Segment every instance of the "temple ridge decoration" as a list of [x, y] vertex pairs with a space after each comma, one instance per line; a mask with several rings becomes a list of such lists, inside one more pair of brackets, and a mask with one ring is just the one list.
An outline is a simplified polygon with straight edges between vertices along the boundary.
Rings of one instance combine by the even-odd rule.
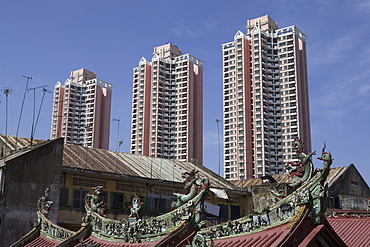
[[49, 242], [44, 246], [100, 246], [100, 243], [106, 241], [110, 243], [115, 242], [121, 243], [125, 246], [130, 245], [137, 245], [144, 242], [148, 246], [181, 246], [181, 243], [190, 242], [193, 235], [203, 224], [205, 217], [205, 212], [203, 203], [206, 198], [209, 187], [209, 182], [207, 177], [200, 178], [196, 175], [198, 171], [194, 171], [184, 173], [185, 183], [185, 194], [178, 194], [179, 201], [170, 212], [159, 216], [147, 219], [141, 219], [139, 212], [143, 205], [139, 195], [134, 195], [130, 209], [131, 214], [128, 219], [115, 220], [107, 218], [105, 209], [106, 205], [102, 196], [103, 188], [102, 186], [93, 187], [94, 193], [85, 195], [85, 205], [86, 215], [83, 217], [81, 227], [77, 232], [70, 231], [63, 228], [50, 221], [46, 216], [52, 202], [48, 200], [48, 195], [49, 189], [45, 190], [45, 195], [38, 200], [38, 216], [36, 220], [34, 229], [20, 240], [13, 244], [12, 247], [22, 246], [33, 241]]
[[106, 203], [104, 202], [104, 198], [102, 198], [101, 194], [103, 190], [103, 186], [98, 186], [91, 188], [95, 191], [94, 192], [93, 194], [86, 194], [85, 199], [85, 206], [89, 207], [91, 210], [97, 213], [101, 216], [103, 217], [107, 217], [105, 213], [106, 209]]
[[[288, 191], [292, 192], [305, 182], [312, 178], [314, 172], [312, 160], [312, 155], [316, 155], [316, 151], [308, 153], [309, 154], [304, 153], [304, 145], [303, 141], [299, 138], [295, 138], [292, 144], [292, 148], [295, 150], [298, 161], [296, 162], [289, 162], [284, 165], [292, 179], [288, 185]], [[275, 189], [271, 190], [271, 194], [278, 200], [279, 200], [285, 196], [283, 192], [285, 187], [278, 183]]]
[[[300, 160], [297, 164], [289, 164], [293, 167], [291, 171], [297, 178], [289, 185], [297, 188], [285, 198], [278, 198], [275, 204], [259, 212], [255, 212], [247, 216], [225, 223], [203, 229], [198, 232], [193, 239], [192, 244], [193, 247], [202, 247], [222, 245], [227, 239], [245, 237], [249, 235], [263, 231], [268, 231], [274, 228], [281, 227], [282, 231], [287, 235], [278, 246], [292, 246], [294, 242], [294, 231], [290, 236], [285, 229], [294, 229], [300, 224], [312, 224], [312, 226], [325, 223], [324, 222], [326, 188], [325, 183], [327, 177], [333, 160], [331, 154], [325, 151], [326, 146], [325, 144], [321, 155], [318, 159], [323, 160], [323, 167], [313, 172], [313, 166], [311, 160], [312, 155], [316, 153], [303, 154], [303, 143], [300, 139], [296, 139], [294, 144], [297, 148], [297, 154]], [[313, 222], [311, 223], [303, 223], [305, 222]]]
[[293, 142], [292, 148], [295, 149], [297, 157], [298, 157], [299, 161], [297, 162], [289, 162], [283, 166], [288, 170], [289, 173], [293, 178], [292, 182], [289, 185], [293, 187], [297, 187], [312, 177], [313, 168], [312, 159], [311, 159], [313, 154], [314, 156], [316, 153], [315, 151], [307, 154], [303, 152], [304, 148], [304, 144], [302, 140], [300, 138], [296, 138]]
[[85, 226], [89, 226], [91, 230], [91, 235], [100, 239], [111, 239], [128, 243], [139, 243], [147, 241], [158, 241], [162, 243], [170, 240], [174, 242], [179, 241], [178, 234], [188, 235], [189, 229], [199, 229], [203, 224], [205, 217], [204, 203], [209, 187], [209, 183], [208, 178], [204, 177], [200, 178], [196, 175], [198, 171], [192, 171], [183, 173], [185, 194], [177, 193], [173, 193], [177, 197], [177, 201], [172, 203], [173, 210], [165, 214], [153, 218], [145, 219], [140, 219], [139, 211], [143, 205], [138, 194], [133, 197], [129, 220], [124, 219], [120, 220], [114, 220], [106, 218], [101, 209], [103, 202], [100, 196], [102, 187], [94, 187], [94, 195], [86, 194], [86, 202], [85, 206], [87, 214], [84, 220]]
[[132, 205], [128, 208], [130, 208], [130, 213], [129, 218], [131, 217], [137, 219], [141, 218], [140, 217], [139, 211], [143, 208], [144, 204], [141, 200], [140, 196], [137, 194], [136, 193], [133, 197], [132, 201]]
[[53, 204], [53, 201], [49, 200], [48, 195], [50, 189], [49, 187], [45, 189], [44, 195], [39, 198], [37, 204], [37, 210], [43, 214], [46, 218], [48, 216], [50, 209]]
[[[193, 199], [202, 191], [208, 191], [210, 186], [208, 178], [204, 177], [200, 178], [195, 175], [199, 172], [194, 170], [190, 172], [184, 172], [181, 176], [185, 179], [184, 181], [185, 187], [184, 185], [184, 190], [185, 194], [178, 193], [174, 192], [174, 196], [178, 199], [171, 204], [172, 209], [176, 209], [185, 204], [187, 204], [189, 208], [193, 206]], [[206, 192], [202, 198], [200, 203], [194, 205], [194, 223], [199, 229], [203, 225], [203, 221], [206, 213], [204, 207], [204, 201], [206, 197]]]
[[34, 221], [34, 226], [29, 233], [24, 236], [19, 240], [11, 246], [14, 247], [21, 247], [31, 242], [41, 236], [45, 238], [60, 242], [71, 237], [74, 233], [74, 232], [59, 226], [47, 218], [51, 207], [54, 201], [49, 200], [48, 195], [50, 189], [49, 187], [45, 189], [44, 195], [38, 198], [37, 205], [37, 216]]

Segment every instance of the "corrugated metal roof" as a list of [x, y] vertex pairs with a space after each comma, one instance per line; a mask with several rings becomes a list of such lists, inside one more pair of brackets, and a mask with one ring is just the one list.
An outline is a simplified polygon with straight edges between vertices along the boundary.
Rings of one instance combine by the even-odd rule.
[[[263, 184], [261, 178], [253, 178], [251, 179], [241, 180], [232, 182], [235, 186], [240, 187], [245, 187], [261, 185]], [[280, 183], [289, 183], [292, 178], [288, 175], [290, 174], [284, 173], [286, 174], [276, 175], [272, 175], [273, 178]]]
[[[113, 173], [120, 175], [124, 175], [178, 182], [183, 183], [182, 173], [191, 171], [193, 168], [198, 171], [199, 176], [207, 176], [211, 182], [211, 186], [227, 189], [237, 190], [238, 188], [231, 183], [204, 166], [187, 162], [158, 158], [126, 153], [117, 152], [103, 149], [90, 148], [72, 144], [64, 144], [63, 167], [76, 168], [102, 172]], [[30, 147], [31, 142], [29, 138], [9, 136], [0, 134], [0, 139], [9, 146], [10, 150], [23, 150]], [[39, 140], [33, 140], [33, 145], [41, 144], [47, 141]]]
[[359, 218], [352, 216], [346, 217], [336, 217], [328, 218], [329, 223], [344, 242], [350, 247], [366, 246], [370, 246], [370, 236], [369, 232], [370, 226], [370, 217]]
[[201, 177], [206, 176], [210, 179], [212, 187], [217, 187], [236, 190], [237, 188], [230, 182], [221, 177], [209, 169], [201, 165], [188, 162], [158, 158], [119, 152], [101, 149], [91, 148], [70, 144], [64, 144], [63, 167], [77, 168], [95, 171], [148, 178], [177, 182], [183, 182], [182, 173], [196, 169]]
[[344, 166], [346, 167], [341, 167], [331, 168], [325, 183], [328, 183], [329, 188], [337, 179], [338, 178], [345, 172], [348, 167], [349, 166]]
[[[327, 182], [329, 187], [334, 183], [339, 176], [343, 174], [348, 167], [349, 166], [344, 166], [346, 167], [341, 167], [331, 168], [328, 176], [326, 182], [326, 184]], [[251, 179], [235, 181], [231, 182], [236, 186], [241, 188], [246, 187], [253, 186], [262, 185], [262, 179], [260, 178], [253, 178]], [[290, 183], [292, 177], [287, 173], [284, 174], [278, 175], [272, 175], [273, 178], [280, 183]]]
[[[8, 145], [7, 146], [11, 149], [10, 150], [14, 151], [14, 150], [26, 148], [31, 146], [31, 139], [29, 138], [18, 137], [0, 134], [0, 140], [1, 140]], [[32, 144], [33, 145], [40, 144], [38, 143], [46, 142], [43, 140], [33, 139]]]

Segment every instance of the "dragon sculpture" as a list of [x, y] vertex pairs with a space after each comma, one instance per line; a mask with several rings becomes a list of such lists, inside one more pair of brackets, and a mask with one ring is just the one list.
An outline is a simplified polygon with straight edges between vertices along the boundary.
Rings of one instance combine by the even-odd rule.
[[199, 172], [194, 170], [190, 172], [186, 172], [182, 173], [182, 177], [185, 179], [184, 184], [185, 182], [184, 188], [184, 192], [188, 194], [185, 194], [173, 192], [174, 195], [177, 199], [177, 201], [172, 202], [171, 206], [173, 210], [181, 206], [189, 201], [197, 195], [197, 186], [196, 182], [199, 178], [195, 175]]
[[[290, 193], [300, 186], [304, 182], [309, 180], [313, 175], [313, 171], [312, 156], [317, 154], [315, 151], [308, 154], [304, 153], [304, 145], [303, 141], [299, 138], [294, 138], [292, 145], [293, 151], [294, 149], [299, 160], [296, 162], [288, 162], [283, 166], [288, 170], [289, 174], [292, 178], [291, 182], [288, 184], [287, 188], [288, 194]], [[285, 196], [286, 196], [284, 192], [285, 188], [280, 182], [271, 192], [275, 199], [279, 200]]]
[[322, 171], [325, 176], [325, 178], [324, 178], [325, 180], [329, 172], [330, 168], [331, 165], [334, 159], [332, 157], [331, 153], [325, 151], [326, 147], [326, 145], [324, 142], [324, 146], [322, 150], [322, 154], [321, 157], [316, 158], [324, 162], [323, 165]]
[[199, 228], [202, 226], [205, 215], [204, 201], [206, 198], [207, 193], [203, 194], [201, 203], [194, 205], [192, 199], [196, 196], [203, 190], [208, 191], [210, 185], [209, 181], [207, 177], [203, 177], [200, 179], [196, 175], [198, 171], [193, 170], [190, 172], [184, 172], [181, 176], [185, 179], [184, 184], [185, 182], [184, 190], [185, 194], [179, 193], [174, 192], [174, 196], [176, 196], [177, 200], [172, 202], [171, 206], [173, 210], [187, 203], [188, 208], [194, 212], [193, 220], [195, 225]]
[[333, 160], [331, 153], [325, 151], [326, 147], [325, 143], [322, 152], [321, 157], [316, 158], [323, 161], [323, 168], [315, 171], [317, 172], [321, 172], [320, 180], [318, 185], [316, 189], [312, 191], [312, 195], [313, 205], [312, 210], [309, 215], [316, 224], [322, 223], [323, 221], [324, 214], [325, 210], [325, 195], [327, 191], [327, 185], [324, 185], [325, 182], [329, 173], [331, 164], [332, 164]]
[[97, 213], [101, 216], [103, 217], [107, 217], [105, 213], [106, 205], [101, 195], [103, 188], [103, 186], [97, 186], [92, 188], [94, 191], [94, 193], [92, 194], [86, 194], [85, 199], [85, 204], [89, 206], [91, 209], [92, 210]]
[[312, 177], [313, 167], [313, 165], [311, 159], [312, 155], [316, 155], [316, 151], [306, 154], [303, 152], [304, 148], [304, 144], [300, 138], [295, 138], [297, 139], [294, 139], [292, 147], [296, 150], [297, 158], [298, 156], [299, 161], [295, 163], [294, 162], [290, 162], [284, 165], [284, 167], [288, 170], [289, 174], [293, 177], [293, 179], [289, 185], [289, 186], [293, 187], [297, 187]]

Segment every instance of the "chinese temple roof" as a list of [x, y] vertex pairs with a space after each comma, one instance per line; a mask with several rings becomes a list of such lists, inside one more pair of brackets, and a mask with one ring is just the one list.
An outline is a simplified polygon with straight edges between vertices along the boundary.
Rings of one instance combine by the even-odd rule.
[[[325, 208], [326, 190], [325, 183], [334, 183], [336, 179], [347, 167], [330, 169], [333, 160], [331, 154], [325, 151], [325, 145], [319, 158], [323, 163], [322, 169], [312, 172], [313, 166], [309, 158], [314, 153], [304, 156], [305, 171], [302, 177], [295, 176], [296, 185], [293, 192], [285, 196], [275, 191], [275, 203], [261, 210], [234, 220], [201, 229], [205, 218], [204, 202], [209, 190], [209, 181], [216, 181], [214, 186], [225, 189], [235, 189], [235, 186], [200, 164], [189, 162], [184, 162], [84, 147], [65, 143], [63, 154], [63, 169], [70, 172], [77, 171], [106, 173], [115, 176], [144, 178], [181, 182], [191, 191], [187, 194], [175, 193], [178, 201], [171, 204], [175, 210], [150, 219], [138, 219], [139, 202], [136, 206], [137, 211], [135, 216], [134, 198], [129, 219], [113, 220], [106, 217], [101, 196], [102, 186], [93, 187], [95, 193], [86, 195], [85, 200], [86, 215], [82, 219], [81, 229], [75, 232], [65, 229], [50, 221], [47, 217], [51, 205], [45, 190], [45, 196], [40, 197], [38, 203], [38, 216], [33, 230], [15, 243], [12, 247], [29, 246], [98, 246], [102, 247], [135, 246], [187, 246], [191, 243], [192, 247], [221, 246], [279, 246], [283, 247], [294, 246], [370, 246], [370, 238], [366, 231], [370, 228], [370, 213], [346, 212], [327, 213]], [[252, 185], [262, 184], [265, 179], [271, 182], [292, 183], [287, 173], [280, 177], [274, 176], [253, 180]], [[237, 185], [241, 187], [249, 186], [245, 183]], [[131, 221], [133, 216], [137, 217], [135, 221]], [[185, 182], [182, 175], [186, 175]]]
[[84, 240], [83, 244], [86, 245], [90, 246], [109, 247], [137, 247], [135, 246], [146, 247], [155, 246], [155, 244], [159, 241], [153, 242], [135, 243], [116, 242], [106, 241], [99, 239], [93, 236], [89, 236], [89, 238], [85, 240]]
[[291, 229], [286, 226], [290, 225], [288, 223], [269, 229], [254, 233], [254, 234], [247, 235], [230, 238], [214, 240], [215, 246], [229, 247], [233, 247], [237, 246], [239, 247], [256, 246], [278, 246], [278, 244], [282, 242], [283, 239], [287, 236]]
[[31, 242], [23, 246], [26, 247], [46, 247], [55, 246], [61, 243], [55, 240], [50, 239], [45, 236], [41, 235], [38, 236], [38, 237]]
[[[173, 210], [165, 214], [147, 219], [140, 219], [138, 211], [142, 205], [133, 199], [133, 204], [131, 208], [131, 213], [128, 219], [115, 220], [107, 218], [105, 214], [104, 200], [101, 196], [103, 186], [95, 186], [93, 194], [87, 194], [85, 198], [85, 206], [86, 214], [82, 219], [81, 227], [78, 231], [74, 232], [59, 226], [48, 219], [49, 210], [52, 204], [48, 197], [49, 188], [45, 190], [45, 194], [38, 199], [37, 208], [37, 217], [35, 220], [34, 228], [27, 234], [11, 246], [16, 247], [29, 246], [27, 247], [42, 246], [92, 246], [107, 247], [130, 246], [182, 246], [181, 242], [188, 242], [188, 239], [193, 236], [205, 218], [205, 211], [203, 203], [207, 195], [209, 187], [209, 181], [206, 177], [201, 178], [197, 177], [197, 172], [193, 171], [184, 174], [184, 182], [186, 187], [190, 188], [189, 194], [178, 194], [178, 199], [176, 204], [172, 203]], [[192, 193], [198, 191], [200, 193]]]
[[364, 211], [356, 211], [340, 210], [342, 211], [336, 210], [338, 211], [328, 211], [328, 220], [330, 224], [335, 231], [340, 237], [349, 247], [354, 246], [352, 247], [361, 246], [370, 246], [370, 236], [369, 232], [370, 226], [370, 212]]

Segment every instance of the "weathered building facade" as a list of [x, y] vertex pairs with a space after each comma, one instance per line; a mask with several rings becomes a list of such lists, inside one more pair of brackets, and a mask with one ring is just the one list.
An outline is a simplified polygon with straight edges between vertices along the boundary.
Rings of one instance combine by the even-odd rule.
[[50, 197], [53, 201], [53, 206], [51, 212], [51, 219], [56, 221], [58, 215], [60, 182], [63, 150], [63, 139], [58, 139], [33, 145], [27, 148], [17, 150], [14, 145], [8, 145], [8, 143], [24, 143], [24, 140], [19, 140], [0, 135], [0, 148], [10, 155], [1, 158], [0, 163], [0, 246], [9, 246], [14, 240], [23, 236], [25, 232], [32, 228], [34, 222], [36, 203], [40, 195], [44, 194], [45, 189], [50, 187]]
[[[4, 225], [8, 228], [0, 233], [2, 234], [13, 228], [4, 224], [4, 220], [12, 214], [12, 224], [17, 226], [17, 235], [7, 234], [14, 241], [31, 229], [33, 224], [37, 199], [47, 187], [51, 188], [49, 197], [54, 202], [50, 216], [52, 221], [63, 227], [75, 230], [81, 226], [81, 218], [85, 215], [84, 202], [85, 194], [94, 192], [92, 187], [103, 186], [103, 193], [104, 201], [107, 205], [107, 215], [113, 219], [127, 218], [132, 199], [135, 194], [139, 195], [145, 203], [142, 213], [144, 217], [156, 216], [170, 211], [171, 202], [175, 200], [173, 192], [183, 192], [183, 173], [194, 169], [199, 171], [198, 175], [208, 177], [211, 182], [211, 191], [205, 199], [205, 206], [209, 212], [208, 217], [215, 223], [237, 218], [245, 215], [251, 211], [250, 194], [237, 188], [231, 183], [205, 167], [195, 162], [186, 162], [111, 151], [103, 149], [91, 148], [73, 144], [64, 143], [62, 138], [49, 141], [34, 140], [37, 145], [31, 146], [28, 138], [19, 138], [14, 142], [10, 136], [1, 136], [0, 148], [8, 155], [2, 158], [0, 167], [12, 167], [1, 173], [5, 175], [4, 190], [7, 194], [1, 196], [1, 207], [13, 208], [2, 213], [2, 230]], [[16, 213], [19, 207], [26, 217]], [[14, 195], [27, 195], [22, 199]], [[17, 185], [17, 190], [13, 189], [13, 185]], [[17, 180], [21, 180], [19, 187]]]

